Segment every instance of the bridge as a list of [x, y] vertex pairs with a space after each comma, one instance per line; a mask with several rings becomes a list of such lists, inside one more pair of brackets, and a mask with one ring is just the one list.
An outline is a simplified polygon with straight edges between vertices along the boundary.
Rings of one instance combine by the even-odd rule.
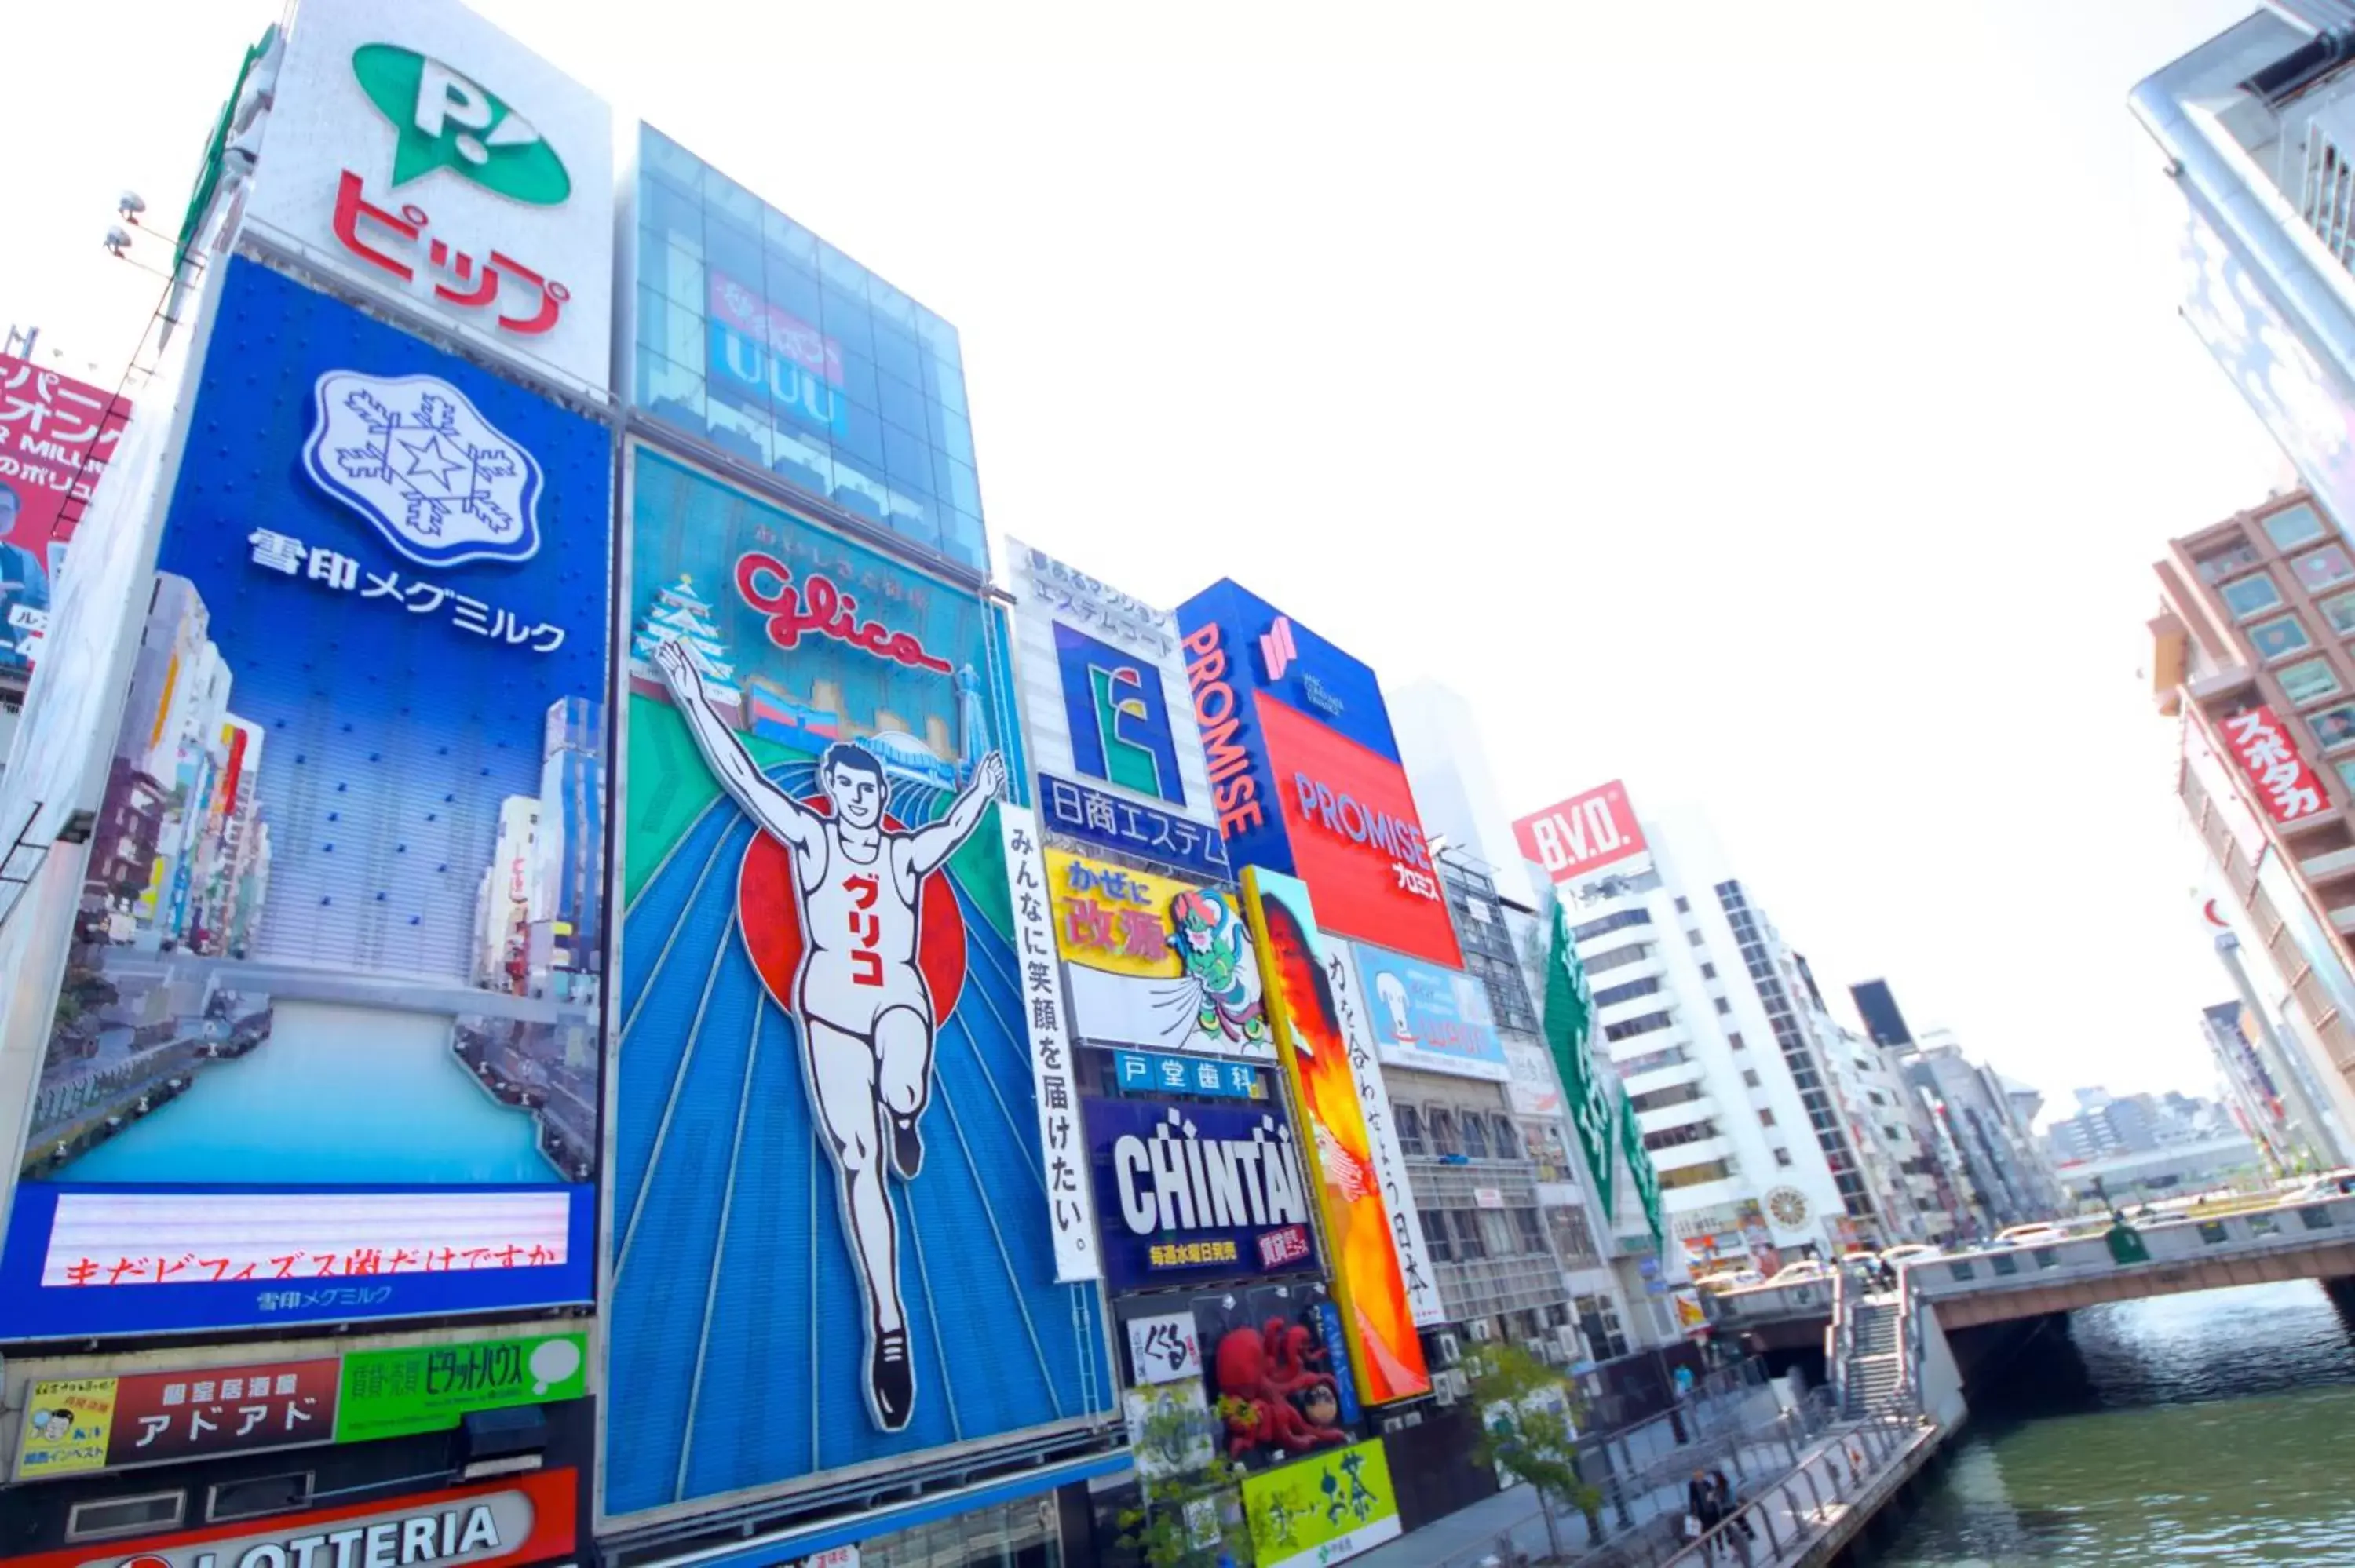
[[[2135, 1227], [2143, 1255], [2115, 1254], [2105, 1231], [2095, 1231], [2038, 1247], [1989, 1246], [1913, 1260], [1902, 1268], [1905, 1298], [1930, 1309], [1940, 1329], [1952, 1331], [2066, 1312], [2108, 1302], [2282, 1280], [2355, 1280], [2355, 1196], [2334, 1194], [2327, 1198], [2238, 1208], [2220, 1204], [2211, 1216], [2194, 1209]], [[1764, 1285], [1723, 1293], [1711, 1301], [1712, 1315], [1721, 1327], [1757, 1334], [1771, 1348], [1813, 1347], [1834, 1317], [1835, 1285], [1828, 1279], [1791, 1285]]]
[[108, 975], [112, 979], [156, 985], [210, 981], [232, 990], [283, 1000], [336, 1002], [438, 1015], [491, 1017], [538, 1023], [594, 1025], [599, 1018], [597, 1004], [519, 996], [473, 988], [454, 976], [395, 977], [280, 962], [205, 956], [184, 952], [147, 954], [117, 950], [107, 956]]

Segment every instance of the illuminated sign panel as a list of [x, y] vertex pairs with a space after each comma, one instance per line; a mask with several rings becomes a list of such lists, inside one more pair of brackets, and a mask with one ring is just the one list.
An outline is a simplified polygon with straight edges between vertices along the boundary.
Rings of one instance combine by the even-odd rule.
[[1235, 896], [1230, 892], [1152, 876], [1058, 851], [1047, 852], [1057, 952], [1063, 959], [1075, 1032], [1089, 1044], [1177, 1050], [1273, 1062], [1275, 1054], [1264, 1012], [1259, 964]]
[[588, 1302], [603, 1065], [600, 953], [567, 946], [527, 906], [495, 945], [476, 934], [478, 909], [504, 911], [517, 853], [602, 863], [600, 824], [544, 796], [555, 760], [602, 768], [594, 715], [605, 693], [613, 447], [600, 426], [258, 265], [231, 258], [193, 421], [236, 437], [189, 442], [167, 514], [91, 840], [74, 948], [54, 1011], [0, 1266], [0, 1336], [42, 1338], [303, 1324]]
[[1440, 883], [1373, 670], [1233, 583], [1223, 581], [1181, 606], [1188, 691], [1205, 751], [1214, 810], [1235, 864], [1254, 864], [1301, 877], [1326, 901], [1331, 931], [1453, 968], [1462, 964]]
[[1521, 854], [1540, 865], [1557, 884], [1572, 881], [1600, 868], [1647, 851], [1648, 845], [1622, 784], [1616, 779], [1520, 819], [1513, 826]]

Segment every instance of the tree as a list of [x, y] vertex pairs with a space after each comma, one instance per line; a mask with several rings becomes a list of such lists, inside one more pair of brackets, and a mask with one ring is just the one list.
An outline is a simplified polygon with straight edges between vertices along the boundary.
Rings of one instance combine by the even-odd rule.
[[[1247, 1530], [1241, 1528], [1240, 1489], [1242, 1468], [1225, 1457], [1220, 1439], [1220, 1427], [1199, 1399], [1188, 1400], [1178, 1393], [1175, 1385], [1160, 1385], [1129, 1393], [1131, 1436], [1143, 1506], [1121, 1512], [1122, 1544], [1140, 1553], [1151, 1568], [1209, 1568], [1225, 1563], [1246, 1565], [1253, 1561]], [[1231, 1531], [1229, 1514], [1238, 1521]]]
[[1473, 1403], [1483, 1414], [1483, 1435], [1474, 1452], [1477, 1460], [1531, 1485], [1540, 1499], [1551, 1557], [1560, 1558], [1562, 1553], [1554, 1516], [1557, 1507], [1573, 1508], [1594, 1521], [1602, 1500], [1599, 1490], [1584, 1482], [1577, 1467], [1576, 1411], [1572, 1387], [1561, 1374], [1518, 1346], [1486, 1346], [1465, 1359]]

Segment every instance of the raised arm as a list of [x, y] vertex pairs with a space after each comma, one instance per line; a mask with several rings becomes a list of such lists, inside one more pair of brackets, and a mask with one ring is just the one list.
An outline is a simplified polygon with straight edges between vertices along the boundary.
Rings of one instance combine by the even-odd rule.
[[936, 869], [948, 859], [978, 825], [989, 803], [1002, 791], [1007, 777], [1003, 757], [994, 751], [983, 757], [967, 789], [958, 796], [944, 818], [908, 835], [906, 842], [911, 871], [920, 878]]
[[691, 656], [681, 643], [667, 641], [655, 648], [652, 660], [671, 693], [700, 754], [728, 793], [760, 827], [792, 848], [805, 852], [815, 851], [822, 832], [820, 819], [762, 773], [737, 735], [718, 715]]

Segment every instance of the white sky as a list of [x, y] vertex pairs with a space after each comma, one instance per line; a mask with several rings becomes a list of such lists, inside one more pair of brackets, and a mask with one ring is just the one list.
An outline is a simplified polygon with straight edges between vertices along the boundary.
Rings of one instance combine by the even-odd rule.
[[[1993, 0], [1957, 5], [1252, 4], [1010, 5], [880, 0], [828, 7], [674, 0], [648, 7], [478, 0], [518, 38], [682, 141], [961, 326], [989, 520], [1137, 594], [1171, 602], [1230, 573], [1401, 681], [1429, 675], [1471, 696], [1514, 811], [1624, 774], [1637, 801], [1702, 800], [1760, 901], [1829, 986], [1886, 975], [1916, 1029], [1937, 1024], [2056, 1101], [2077, 1085], [2206, 1089], [2198, 1007], [2229, 996], [2188, 894], [2195, 871], [2170, 786], [2170, 735], [2142, 680], [2161, 543], [2261, 498], [2285, 471], [2267, 439], [2179, 320], [2160, 159], [2123, 107], [2134, 80], [2254, 8], [2254, 0]], [[0, 322], [41, 323], [61, 369], [119, 368], [161, 286], [98, 249], [118, 188], [137, 188], [168, 230], [242, 49], [277, 12], [273, 0], [112, 0], [104, 7], [26, 6], [8, 22], [12, 124], [49, 129], [11, 161]]]

